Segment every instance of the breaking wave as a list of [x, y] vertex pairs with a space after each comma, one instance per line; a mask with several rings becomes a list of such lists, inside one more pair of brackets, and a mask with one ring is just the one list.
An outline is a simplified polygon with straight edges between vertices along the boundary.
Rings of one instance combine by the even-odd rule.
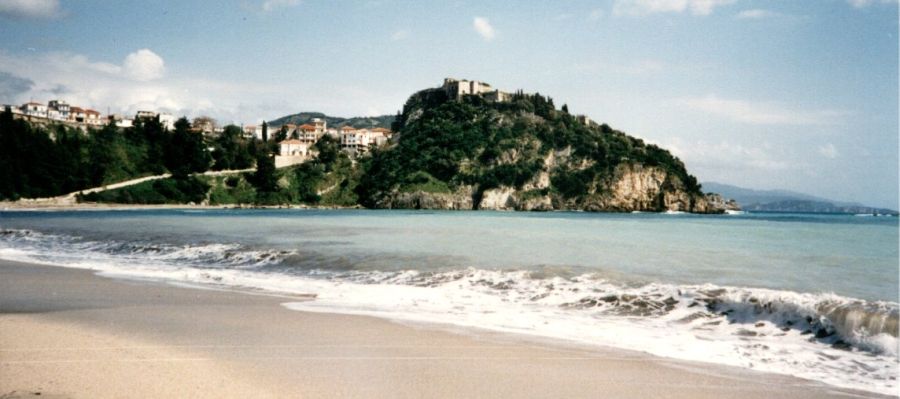
[[526, 270], [490, 270], [471, 268], [444, 271], [406, 270], [385, 271], [357, 267], [351, 262], [310, 252], [255, 247], [236, 243], [201, 242], [178, 245], [170, 243], [86, 239], [78, 236], [46, 234], [32, 230], [0, 229], [0, 258], [93, 269], [109, 275], [242, 287], [292, 293], [315, 294], [316, 300], [285, 304], [295, 310], [372, 315], [403, 320], [446, 323], [638, 350], [661, 356], [725, 364], [798, 376], [839, 386], [896, 395], [897, 389], [900, 308], [896, 302], [869, 301], [826, 293], [806, 293], [746, 287], [627, 282], [598, 272], [535, 266]]

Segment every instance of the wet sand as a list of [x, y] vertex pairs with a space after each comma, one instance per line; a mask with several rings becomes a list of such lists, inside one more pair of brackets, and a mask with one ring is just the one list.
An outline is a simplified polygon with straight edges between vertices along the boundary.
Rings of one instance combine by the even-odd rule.
[[634, 352], [599, 348], [585, 348], [476, 330], [456, 330], [443, 326], [402, 324], [376, 318], [291, 311], [280, 305], [303, 298], [181, 287], [162, 283], [118, 280], [95, 276], [91, 271], [0, 261], [0, 397], [64, 397], [87, 398], [118, 397], [217, 397], [400, 398], [517, 397], [712, 398], [838, 398], [883, 397], [875, 394], [834, 388], [815, 382], [734, 368], [664, 359]]

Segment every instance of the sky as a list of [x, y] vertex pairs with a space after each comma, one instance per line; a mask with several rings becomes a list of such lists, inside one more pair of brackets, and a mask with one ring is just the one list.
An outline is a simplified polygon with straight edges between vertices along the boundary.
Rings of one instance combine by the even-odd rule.
[[552, 96], [556, 104], [673, 151], [699, 179], [758, 189], [788, 189], [837, 200], [898, 209], [898, 0], [759, 0], [390, 1], [259, 0], [185, 1], [0, 0], [0, 104], [59, 99], [103, 112], [132, 113], [139, 109], [158, 109], [190, 117], [209, 115], [224, 123], [253, 124], [306, 110], [347, 117], [396, 113], [412, 92], [440, 85], [444, 77], [481, 80], [508, 91], [520, 89]]

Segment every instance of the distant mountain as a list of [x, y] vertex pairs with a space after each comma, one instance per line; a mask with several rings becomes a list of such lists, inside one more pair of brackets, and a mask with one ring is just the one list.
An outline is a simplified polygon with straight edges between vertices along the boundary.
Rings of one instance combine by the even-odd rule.
[[319, 112], [300, 112], [300, 113], [284, 116], [268, 122], [269, 126], [279, 126], [285, 124], [293, 124], [298, 125], [307, 123], [311, 123], [313, 118], [320, 118], [326, 121], [328, 127], [339, 128], [345, 126], [350, 126], [356, 128], [376, 128], [378, 127], [390, 129], [396, 115], [385, 115], [370, 117], [356, 117], [346, 118], [330, 116]]
[[839, 202], [806, 194], [785, 190], [755, 190], [724, 184], [712, 182], [706, 182], [701, 184], [705, 191], [717, 193], [725, 198], [734, 199], [740, 204], [743, 210], [750, 211], [790, 212], [829, 213], [870, 214], [897, 214], [896, 210], [871, 207], [856, 203]]

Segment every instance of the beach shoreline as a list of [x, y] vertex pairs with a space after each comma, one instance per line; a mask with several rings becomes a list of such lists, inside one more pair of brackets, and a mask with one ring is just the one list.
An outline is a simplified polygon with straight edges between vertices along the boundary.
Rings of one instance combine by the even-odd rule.
[[666, 359], [624, 350], [590, 348], [485, 331], [393, 322], [364, 316], [301, 312], [287, 309], [281, 304], [299, 299], [222, 290], [200, 289], [155, 282], [103, 278], [88, 270], [0, 261], [0, 376], [0, 395], [26, 397], [40, 391], [42, 397], [188, 396], [211, 397], [591, 397], [774, 397], [886, 397], [872, 393], [841, 389], [806, 380], [729, 367]]

